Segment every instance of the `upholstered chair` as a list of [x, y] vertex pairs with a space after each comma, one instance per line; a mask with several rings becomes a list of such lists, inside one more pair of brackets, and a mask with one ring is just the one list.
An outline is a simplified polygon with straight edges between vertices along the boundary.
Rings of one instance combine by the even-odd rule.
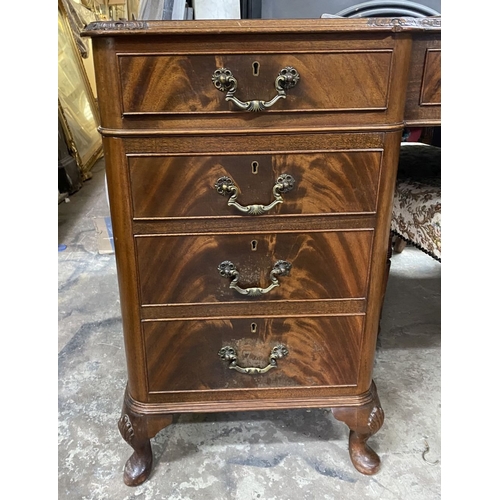
[[441, 263], [441, 148], [421, 143], [402, 143], [394, 198], [391, 231], [393, 238], [393, 252], [400, 253], [404, 248], [408, 242]]

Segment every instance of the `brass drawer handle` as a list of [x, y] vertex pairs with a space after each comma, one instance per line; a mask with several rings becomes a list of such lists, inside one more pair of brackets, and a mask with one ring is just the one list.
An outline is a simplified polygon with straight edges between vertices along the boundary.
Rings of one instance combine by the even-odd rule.
[[253, 287], [244, 289], [238, 286], [238, 283], [240, 275], [235, 266], [231, 261], [224, 261], [218, 266], [218, 270], [221, 276], [233, 279], [228, 287], [234, 289], [243, 295], [247, 295], [253, 297], [262, 295], [269, 292], [274, 288], [280, 286], [277, 276], [288, 276], [290, 272], [292, 265], [290, 262], [283, 260], [279, 260], [274, 265], [270, 273], [271, 284], [267, 288]]
[[281, 194], [291, 191], [295, 184], [294, 178], [288, 174], [281, 174], [277, 179], [272, 191], [275, 199], [268, 205], [255, 204], [247, 206], [243, 206], [236, 201], [239, 194], [239, 190], [232, 179], [226, 176], [221, 177], [216, 181], [215, 186], [217, 192], [223, 196], [230, 193], [232, 193], [228, 201], [228, 206], [234, 206], [242, 212], [251, 215], [261, 215], [270, 210], [278, 204], [284, 203]]
[[212, 82], [217, 89], [222, 92], [227, 92], [225, 100], [233, 102], [239, 109], [246, 111], [251, 111], [256, 112], [263, 111], [276, 103], [279, 99], [286, 98], [286, 91], [296, 85], [300, 78], [299, 74], [295, 68], [288, 66], [280, 71], [275, 81], [275, 88], [277, 95], [269, 101], [258, 100], [254, 100], [243, 102], [234, 96], [237, 88], [237, 80], [228, 68], [220, 68], [215, 71], [212, 76]]
[[239, 372], [252, 375], [259, 374], [263, 374], [267, 372], [271, 369], [277, 367], [277, 359], [283, 358], [289, 354], [288, 348], [281, 344], [273, 348], [269, 357], [269, 363], [265, 368], [249, 367], [241, 367], [237, 365], [238, 360], [236, 350], [229, 346], [225, 346], [220, 349], [218, 354], [222, 360], [229, 361], [229, 369], [233, 369]]

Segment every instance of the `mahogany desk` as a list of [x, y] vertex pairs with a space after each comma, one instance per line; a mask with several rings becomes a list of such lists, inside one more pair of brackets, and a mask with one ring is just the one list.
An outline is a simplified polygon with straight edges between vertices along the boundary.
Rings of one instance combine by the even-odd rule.
[[431, 126], [440, 124], [440, 18], [269, 20], [161, 22], [149, 21], [94, 22], [83, 33], [92, 37], [94, 60], [121, 301], [128, 378], [119, 430], [134, 452], [125, 466], [124, 481], [135, 486], [146, 480], [153, 466], [150, 439], [178, 413], [293, 408], [331, 407], [334, 415], [350, 427], [349, 450], [353, 465], [363, 474], [374, 474], [381, 460], [366, 442], [383, 424], [384, 414], [371, 376], [386, 279], [387, 245], [401, 136], [404, 126]]

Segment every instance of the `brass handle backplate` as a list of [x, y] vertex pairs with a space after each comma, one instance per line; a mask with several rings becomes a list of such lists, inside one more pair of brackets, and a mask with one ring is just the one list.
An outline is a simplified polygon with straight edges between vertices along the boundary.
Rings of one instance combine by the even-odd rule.
[[224, 196], [231, 193], [231, 195], [228, 201], [228, 206], [233, 206], [243, 213], [251, 215], [261, 215], [272, 209], [275, 205], [283, 203], [283, 198], [281, 195], [292, 190], [295, 184], [295, 179], [290, 175], [285, 173], [280, 175], [277, 179], [272, 191], [275, 199], [269, 205], [255, 204], [244, 206], [236, 201], [239, 194], [239, 190], [232, 179], [226, 176], [220, 177], [215, 184], [215, 188], [220, 195]]
[[283, 358], [289, 354], [288, 348], [281, 344], [274, 347], [271, 351], [269, 358], [269, 363], [265, 368], [251, 367], [241, 367], [237, 364], [238, 360], [236, 350], [230, 346], [225, 346], [220, 349], [218, 354], [222, 360], [229, 361], [229, 369], [233, 369], [241, 373], [253, 375], [258, 374], [264, 374], [273, 368], [277, 368], [277, 359]]
[[241, 293], [239, 294], [256, 297], [267, 293], [276, 287], [280, 286], [277, 276], [288, 276], [290, 272], [292, 265], [290, 262], [283, 260], [279, 260], [274, 265], [270, 273], [271, 284], [267, 288], [253, 287], [247, 288], [245, 289], [238, 286], [238, 283], [240, 275], [234, 264], [230, 261], [223, 261], [218, 267], [219, 275], [232, 279], [229, 288], [233, 289]]
[[233, 102], [239, 109], [246, 111], [259, 112], [271, 107], [280, 99], [286, 99], [286, 90], [296, 86], [300, 78], [299, 74], [295, 68], [288, 66], [280, 70], [275, 82], [275, 88], [277, 95], [269, 101], [260, 100], [242, 101], [234, 96], [238, 85], [236, 79], [228, 68], [220, 68], [215, 71], [212, 76], [212, 81], [214, 85], [219, 91], [227, 93], [225, 100]]

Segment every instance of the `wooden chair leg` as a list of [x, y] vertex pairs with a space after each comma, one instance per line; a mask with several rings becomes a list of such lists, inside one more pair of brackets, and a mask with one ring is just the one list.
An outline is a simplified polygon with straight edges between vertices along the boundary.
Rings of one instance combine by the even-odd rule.
[[382, 312], [389, 276], [391, 264], [392, 250], [392, 238], [390, 235], [389, 237], [387, 255], [386, 266], [386, 270], [384, 278], [382, 298], [380, 313], [379, 319], [378, 332], [379, 336], [381, 329], [381, 324]]
[[394, 252], [399, 253], [401, 253], [404, 249], [406, 247], [407, 243], [404, 239], [397, 236], [395, 236], [395, 238], [393, 248]]

